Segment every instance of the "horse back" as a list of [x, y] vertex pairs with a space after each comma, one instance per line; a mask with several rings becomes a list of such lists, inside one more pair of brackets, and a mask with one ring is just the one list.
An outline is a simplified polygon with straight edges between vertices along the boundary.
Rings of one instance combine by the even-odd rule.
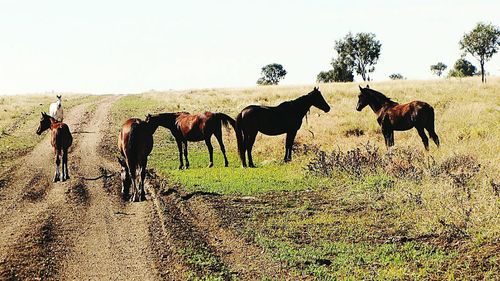
[[407, 130], [411, 128], [420, 123], [425, 123], [427, 119], [433, 117], [434, 112], [432, 106], [425, 102], [421, 101], [413, 101], [408, 103], [402, 104], [397, 104], [388, 109], [382, 114], [381, 119], [387, 119], [391, 123], [395, 130]]
[[64, 149], [68, 149], [72, 144], [73, 139], [68, 125], [64, 123], [60, 122], [51, 125], [51, 145], [52, 145], [54, 149], [59, 150]]
[[126, 121], [122, 126], [119, 136], [118, 142], [118, 146], [122, 156], [126, 158], [129, 165], [137, 165], [150, 155], [153, 145], [153, 137], [151, 132], [148, 127], [147, 123], [137, 118], [131, 118]]
[[203, 112], [205, 113], [195, 114], [181, 113], [176, 120], [176, 124], [179, 131], [183, 138], [189, 141], [199, 141], [204, 140], [205, 132], [206, 131], [211, 129], [214, 118], [214, 114], [211, 112]]
[[259, 131], [267, 135], [277, 135], [285, 133], [291, 130], [299, 130], [302, 120], [297, 113], [292, 110], [288, 110], [289, 108], [288, 103], [283, 103], [276, 107], [272, 107], [255, 105], [248, 106], [241, 111], [240, 116], [239, 125], [243, 128], [248, 128]]

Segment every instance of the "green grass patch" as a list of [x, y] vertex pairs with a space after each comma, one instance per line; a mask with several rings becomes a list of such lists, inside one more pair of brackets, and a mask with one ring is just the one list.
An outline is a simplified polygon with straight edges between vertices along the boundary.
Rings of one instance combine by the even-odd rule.
[[228, 280], [232, 280], [229, 268], [228, 268], [218, 260], [216, 256], [209, 251], [205, 249], [201, 248], [189, 248], [191, 247], [182, 249], [179, 253], [190, 266], [199, 274], [195, 274], [195, 272], [190, 272], [189, 276], [189, 280], [209, 281]]
[[365, 279], [388, 280], [415, 279], [443, 276], [446, 272], [448, 262], [458, 255], [453, 251], [448, 253], [434, 247], [411, 242], [401, 244], [391, 243], [380, 244], [367, 242], [353, 242], [320, 240], [308, 245], [298, 245], [285, 240], [269, 239], [259, 235], [256, 240], [259, 244], [271, 253], [272, 257], [298, 276], [303, 276], [304, 273], [320, 280], [358, 280]]
[[189, 154], [190, 168], [186, 170], [178, 170], [179, 163], [178, 154], [176, 145], [171, 144], [155, 148], [149, 160], [152, 166], [162, 175], [169, 178], [174, 182], [182, 185], [189, 191], [198, 191], [213, 192], [221, 194], [232, 194], [249, 195], [263, 193], [271, 191], [293, 191], [314, 188], [320, 186], [326, 180], [317, 177], [309, 176], [303, 169], [303, 159], [295, 159], [294, 162], [286, 164], [274, 160], [257, 163], [258, 168], [242, 168], [240, 161], [236, 156], [236, 152], [227, 152], [230, 167], [224, 167], [223, 158], [222, 154], [219, 149], [214, 149], [214, 167], [208, 169], [209, 157], [208, 152], [204, 143], [190, 144]]

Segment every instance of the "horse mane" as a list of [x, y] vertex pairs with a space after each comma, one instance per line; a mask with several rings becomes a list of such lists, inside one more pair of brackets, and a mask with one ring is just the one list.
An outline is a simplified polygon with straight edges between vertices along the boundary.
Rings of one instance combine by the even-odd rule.
[[158, 122], [157, 120], [158, 125], [165, 126], [167, 126], [166, 122], [168, 121], [172, 121], [172, 123], [171, 125], [175, 126], [179, 125], [176, 123], [178, 123], [177, 119], [180, 115], [185, 114], [190, 114], [187, 112], [182, 111], [184, 112], [168, 112], [151, 115], [152, 118], [158, 118]]
[[307, 98], [309, 98], [311, 93], [314, 93], [312, 92], [302, 95], [292, 100], [285, 101], [279, 104], [277, 107], [282, 107], [288, 105], [302, 104]]
[[395, 104], [399, 104], [390, 98], [386, 96], [382, 93], [377, 91], [370, 88], [364, 88], [363, 90], [367, 92], [370, 96], [374, 98], [382, 104], [384, 103]]

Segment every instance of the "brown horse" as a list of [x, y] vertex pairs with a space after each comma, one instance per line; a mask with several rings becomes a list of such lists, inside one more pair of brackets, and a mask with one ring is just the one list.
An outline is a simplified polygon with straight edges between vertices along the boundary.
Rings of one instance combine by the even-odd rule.
[[[148, 114], [145, 121], [152, 126], [155, 131], [158, 126], [162, 126], [170, 130], [176, 141], [178, 146], [180, 165], [178, 169], [189, 168], [187, 141], [195, 142], [204, 140], [208, 148], [210, 160], [208, 167], [213, 167], [213, 147], [211, 143], [211, 136], [215, 135], [223, 154], [225, 167], [229, 165], [226, 155], [225, 147], [223, 143], [222, 134], [222, 124], [227, 128], [230, 124], [235, 129], [235, 120], [223, 113], [217, 113], [207, 112], [195, 115], [184, 112], [178, 112], [174, 113], [163, 113], [154, 115]], [[183, 149], [186, 165], [184, 166], [182, 154]]]
[[287, 134], [286, 139], [284, 162], [289, 162], [292, 158], [292, 148], [295, 137], [298, 130], [301, 126], [303, 118], [310, 109], [311, 105], [329, 113], [330, 107], [323, 97], [319, 89], [315, 87], [313, 91], [294, 100], [284, 102], [275, 107], [252, 105], [245, 107], [238, 115], [236, 119], [236, 130], [239, 154], [243, 167], [246, 167], [246, 162], [245, 153], [248, 153], [248, 163], [250, 167], [255, 167], [251, 154], [257, 133], [260, 132], [266, 135], [273, 135]]
[[357, 111], [361, 111], [365, 106], [369, 105], [373, 111], [377, 116], [377, 120], [380, 126], [385, 139], [386, 146], [390, 147], [394, 145], [394, 131], [405, 131], [415, 127], [423, 143], [426, 150], [429, 150], [429, 142], [424, 130], [425, 128], [438, 148], [440, 144], [439, 138], [435, 131], [434, 124], [434, 108], [427, 103], [420, 101], [414, 101], [404, 104], [400, 104], [392, 100], [381, 93], [368, 87], [364, 88], [359, 86], [360, 92], [356, 109]]
[[[153, 144], [153, 136], [154, 130], [145, 122], [137, 118], [131, 118], [124, 123], [121, 129], [118, 140], [118, 145], [120, 152], [124, 159], [118, 158], [118, 160], [121, 166], [122, 192], [122, 198], [126, 201], [129, 197], [130, 186], [132, 185], [132, 194], [130, 200], [135, 202], [145, 200], [144, 182], [146, 174], [146, 170], [148, 157], [152, 150]], [[138, 184], [138, 174], [140, 174], [140, 179]]]
[[[71, 145], [73, 139], [71, 133], [67, 124], [58, 121], [52, 117], [43, 112], [40, 114], [42, 115], [39, 126], [36, 132], [39, 136], [46, 130], [50, 128], [51, 134], [51, 144], [54, 150], [55, 156], [56, 171], [52, 182], [56, 182], [60, 180], [64, 181], [70, 178], [69, 175], [67, 163], [68, 155], [68, 150]], [[60, 171], [61, 157], [62, 159], [62, 168], [61, 166], [62, 177]]]

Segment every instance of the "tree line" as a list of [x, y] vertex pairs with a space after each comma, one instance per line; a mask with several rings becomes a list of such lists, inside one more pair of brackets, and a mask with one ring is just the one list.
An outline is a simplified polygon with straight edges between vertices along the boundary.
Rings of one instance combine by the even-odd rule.
[[[343, 38], [335, 41], [334, 49], [337, 55], [331, 61], [332, 68], [326, 71], [322, 71], [317, 75], [316, 79], [318, 83], [339, 82], [349, 82], [354, 81], [354, 74], [360, 75], [363, 81], [371, 81], [370, 74], [375, 71], [375, 66], [379, 59], [382, 45], [373, 33], [361, 33], [353, 34], [350, 32]], [[480, 65], [480, 73], [482, 78], [482, 82], [486, 82], [485, 75], [485, 63], [490, 60], [493, 55], [498, 52], [500, 44], [500, 28], [491, 24], [483, 23], [478, 23], [470, 33], [465, 33], [459, 43], [460, 50], [463, 51], [462, 55], [455, 63], [452, 69], [448, 72], [448, 77], [459, 77], [470, 76], [478, 74], [477, 69], [473, 64], [465, 59], [465, 55], [468, 54], [477, 59]], [[274, 63], [264, 66], [261, 70], [262, 77], [257, 80], [257, 84], [262, 85], [276, 85], [286, 76], [287, 72], [281, 64]], [[430, 70], [436, 75], [440, 77], [448, 67], [444, 63], [440, 62], [430, 66]], [[393, 80], [402, 79], [407, 79], [400, 73], [393, 73], [388, 77]]]

